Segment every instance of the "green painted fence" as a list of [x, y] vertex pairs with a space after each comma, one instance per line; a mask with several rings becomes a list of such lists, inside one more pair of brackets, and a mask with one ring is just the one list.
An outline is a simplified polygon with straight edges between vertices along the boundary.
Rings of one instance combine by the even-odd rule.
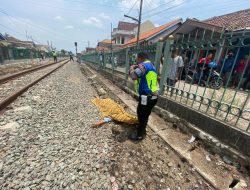
[[[0, 63], [3, 63], [5, 61], [16, 60], [29, 59], [33, 59], [42, 58], [41, 56], [41, 52], [37, 50], [21, 48], [5, 47], [0, 47]], [[50, 58], [52, 57], [52, 53], [50, 52], [47, 53], [43, 52], [43, 53], [46, 58]], [[57, 56], [60, 57], [65, 57], [67, 56], [59, 55]]]

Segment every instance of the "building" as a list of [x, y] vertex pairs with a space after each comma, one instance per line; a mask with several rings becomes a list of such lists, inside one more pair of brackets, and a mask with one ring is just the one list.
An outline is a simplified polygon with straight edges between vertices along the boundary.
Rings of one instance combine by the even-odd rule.
[[[122, 45], [127, 43], [127, 42], [135, 37], [136, 37], [138, 28], [138, 24], [136, 23], [132, 23], [120, 21], [119, 20], [118, 27], [113, 29], [112, 36], [113, 41], [114, 39], [114, 44], [118, 45]], [[148, 21], [143, 22], [140, 27], [140, 33], [142, 33], [150, 30], [154, 28], [154, 26], [152, 22], [148, 20]]]
[[227, 14], [219, 16], [215, 16], [211, 18], [204, 20], [203, 21], [203, 22], [214, 25], [218, 26], [223, 27], [228, 30], [233, 30], [245, 28], [250, 27], [250, 9], [245, 9], [247, 10], [243, 10]]
[[0, 63], [2, 63], [5, 61], [3, 60], [7, 60], [11, 59], [9, 57], [9, 50], [8, 46], [12, 44], [8, 43], [5, 37], [5, 36], [0, 33]]
[[26, 41], [20, 40], [14, 37], [7, 34], [5, 35], [0, 34], [0, 62], [2, 63], [7, 60], [20, 59], [28, 59], [37, 58], [41, 57], [41, 53], [47, 57], [49, 56], [51, 49], [48, 45], [38, 45], [33, 42], [34, 41]]
[[112, 39], [114, 39], [115, 44], [121, 45], [126, 43], [129, 40], [134, 37], [135, 37], [135, 33], [134, 29], [138, 26], [137, 25], [136, 23], [132, 23], [120, 21], [119, 20], [118, 27], [113, 29], [112, 35]]
[[48, 45], [40, 45], [36, 44], [36, 48], [38, 51], [48, 53], [52, 51], [50, 46]]
[[98, 42], [96, 49], [96, 51], [100, 52], [101, 51], [107, 51], [111, 49], [111, 40], [109, 39], [105, 39], [105, 40], [100, 41], [102, 42]]
[[86, 52], [95, 52], [96, 50], [96, 48], [86, 47]]
[[[148, 20], [144, 22], [143, 22], [140, 27], [140, 34], [144, 33], [145, 32], [149, 31], [155, 28], [154, 24], [150, 21]], [[138, 26], [137, 25], [134, 29], [135, 35], [136, 38], [137, 36], [138, 30]]]
[[[139, 41], [140, 45], [148, 45], [153, 44], [159, 41], [160, 37], [161, 38], [165, 39], [166, 38], [170, 35], [177, 29], [181, 26], [182, 22], [182, 19], [179, 19], [172, 21], [165, 24], [161, 26], [157, 27], [145, 32], [141, 33], [139, 37]], [[130, 40], [126, 43], [125, 42], [124, 47], [128, 47], [135, 46], [137, 42], [137, 37], [134, 37], [134, 38]]]
[[16, 38], [7, 34], [6, 33], [5, 38], [7, 41], [7, 42], [11, 43], [14, 47], [22, 49], [22, 48], [25, 49], [25, 48], [30, 49], [35, 49], [36, 45], [35, 44], [33, 41], [23, 41]]

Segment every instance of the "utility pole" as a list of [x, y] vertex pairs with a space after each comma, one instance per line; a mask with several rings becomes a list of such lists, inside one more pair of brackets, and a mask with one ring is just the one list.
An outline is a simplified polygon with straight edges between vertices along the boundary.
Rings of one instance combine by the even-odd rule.
[[75, 44], [76, 55], [77, 57], [77, 42], [73, 43]]
[[140, 6], [139, 15], [139, 19], [137, 19], [127, 15], [124, 15], [124, 17], [127, 17], [137, 22], [138, 24], [137, 39], [137, 43], [136, 41], [137, 50], [139, 47], [139, 42], [140, 30], [141, 20], [142, 10], [143, 0], [140, 0]]
[[111, 25], [111, 60], [112, 70], [112, 74], [114, 74], [114, 67], [113, 54], [113, 49], [112, 36], [112, 32], [113, 28], [112, 27], [112, 22]]
[[28, 35], [27, 30], [25, 30], [26, 34], [26, 39], [28, 42]]
[[111, 55], [112, 53], [112, 22], [111, 24]]
[[137, 38], [137, 49], [139, 49], [139, 40], [140, 32], [141, 18], [142, 10], [143, 0], [141, 0], [140, 3], [139, 19], [138, 25]]

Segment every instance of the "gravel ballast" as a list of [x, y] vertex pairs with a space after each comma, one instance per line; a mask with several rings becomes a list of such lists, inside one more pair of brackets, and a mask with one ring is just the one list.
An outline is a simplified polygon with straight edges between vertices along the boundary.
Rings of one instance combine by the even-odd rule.
[[104, 128], [101, 130], [91, 129], [91, 124], [100, 119], [97, 108], [91, 103], [91, 99], [94, 98], [95, 92], [89, 85], [86, 78], [83, 77], [77, 65], [70, 62], [54, 73], [33, 87], [20, 97], [12, 104], [10, 109], [0, 116], [0, 189], [109, 189], [109, 181], [108, 166], [109, 160], [107, 155], [112, 147], [107, 144], [111, 141], [109, 132]]

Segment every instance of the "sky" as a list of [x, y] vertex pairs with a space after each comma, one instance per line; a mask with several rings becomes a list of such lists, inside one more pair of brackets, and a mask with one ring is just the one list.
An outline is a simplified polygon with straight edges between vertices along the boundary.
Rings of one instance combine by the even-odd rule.
[[[111, 22], [113, 27], [117, 27], [118, 21], [123, 21], [134, 22], [128, 18], [124, 18], [124, 13], [133, 17], [138, 17], [140, 0], [0, 0], [0, 33], [4, 34], [7, 33], [22, 40], [33, 39], [35, 43], [44, 44], [50, 43], [59, 50], [63, 49], [75, 52], [74, 42], [78, 42], [78, 51], [82, 51], [89, 45], [94, 48], [99, 41], [110, 38]], [[188, 18], [195, 18], [201, 20], [241, 10], [250, 8], [250, 0], [163, 0], [143, 0], [142, 21], [151, 20], [156, 27], [175, 19], [182, 18], [184, 22]]]

